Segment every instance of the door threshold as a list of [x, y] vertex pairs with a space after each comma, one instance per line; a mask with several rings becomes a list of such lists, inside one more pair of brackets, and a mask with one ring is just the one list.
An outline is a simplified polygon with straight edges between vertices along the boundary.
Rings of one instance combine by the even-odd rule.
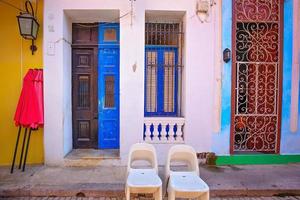
[[79, 167], [100, 166], [111, 166], [116, 165], [116, 166], [120, 165], [120, 161], [121, 161], [120, 157], [120, 153], [119, 149], [73, 149], [69, 154], [65, 156], [64, 160], [64, 164], [65, 166], [74, 167]]
[[120, 159], [120, 153], [119, 149], [74, 149], [64, 158], [73, 160], [82, 159]]

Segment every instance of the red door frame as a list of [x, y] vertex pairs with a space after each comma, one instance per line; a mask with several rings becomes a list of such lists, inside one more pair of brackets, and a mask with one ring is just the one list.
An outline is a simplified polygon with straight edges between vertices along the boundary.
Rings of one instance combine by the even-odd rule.
[[[235, 89], [237, 76], [236, 75], [237, 70], [236, 69], [236, 48], [235, 50], [236, 42], [236, 26], [235, 26], [237, 21], [236, 17], [236, 13], [235, 6], [236, 0], [232, 0], [232, 75], [231, 98], [231, 113], [230, 136], [230, 154], [234, 154], [234, 147], [233, 149], [234, 143], [234, 121], [236, 105], [236, 94]], [[280, 152], [281, 119], [282, 107], [282, 87], [283, 67], [282, 62], [283, 56], [283, 18], [284, 14], [283, 13], [284, 9], [283, 3], [284, 5], [284, 0], [277, 0], [280, 1], [280, 6], [279, 10], [280, 14], [279, 19], [280, 20], [279, 25], [280, 25], [279, 32], [280, 35], [279, 40], [280, 45], [278, 46], [280, 47], [278, 67], [279, 67], [278, 74], [278, 90], [279, 90], [277, 102], [277, 112], [278, 116], [277, 121], [277, 134], [275, 154], [279, 154]]]

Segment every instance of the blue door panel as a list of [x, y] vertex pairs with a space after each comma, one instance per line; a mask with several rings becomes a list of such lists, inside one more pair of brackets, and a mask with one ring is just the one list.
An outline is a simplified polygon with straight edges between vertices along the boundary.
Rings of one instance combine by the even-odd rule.
[[[156, 87], [157, 95], [157, 111], [155, 112], [147, 112], [146, 107], [144, 108], [144, 112], [145, 116], [177, 116], [178, 96], [177, 98], [178, 88], [178, 71], [177, 67], [178, 63], [178, 51], [177, 47], [166, 47], [157, 45], [157, 46], [148, 45], [145, 49], [145, 67], [146, 65], [146, 60], [147, 52], [156, 52], [157, 56], [157, 89]], [[164, 64], [165, 60], [164, 55], [165, 52], [173, 52], [175, 56], [175, 71], [174, 100], [175, 104], [174, 105], [174, 112], [164, 112], [164, 77], [165, 79], [164, 70]], [[145, 69], [145, 83], [147, 74], [146, 67]], [[145, 97], [146, 97], [146, 83], [145, 85]], [[143, 98], [145, 99], [144, 102], [146, 106], [146, 98]]]
[[[119, 24], [117, 23], [100, 23], [99, 26], [99, 40], [98, 40], [100, 45], [119, 45]], [[105, 32], [108, 30], [114, 30], [115, 32], [116, 38], [112, 40], [106, 40], [105, 37]]]
[[[114, 29], [117, 34], [119, 33], [119, 24], [100, 24], [99, 29], [99, 39], [98, 70], [99, 74], [98, 79], [98, 98], [99, 120], [99, 139], [98, 143], [100, 149], [114, 149], [119, 148], [119, 83], [119, 40], [113, 42], [111, 41], [106, 42], [104, 37], [105, 29]], [[119, 38], [118, 34], [116, 38]]]
[[[113, 66], [110, 67], [116, 67], [115, 65], [118, 65], [118, 54], [119, 49], [115, 47], [100, 47], [99, 51], [99, 58], [102, 60], [101, 65], [113, 65]], [[104, 66], [107, 67], [109, 66]]]

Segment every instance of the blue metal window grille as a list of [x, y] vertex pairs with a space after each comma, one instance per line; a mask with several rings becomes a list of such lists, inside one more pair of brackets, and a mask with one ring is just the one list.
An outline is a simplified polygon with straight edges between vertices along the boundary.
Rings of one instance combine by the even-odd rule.
[[180, 55], [182, 46], [181, 42], [183, 37], [180, 35], [182, 34], [179, 30], [179, 24], [153, 23], [146, 23], [146, 29], [145, 36], [146, 34], [145, 61], [145, 109], [144, 107], [145, 116], [180, 116], [181, 88], [181, 72], [182, 74], [181, 63], [182, 55]]

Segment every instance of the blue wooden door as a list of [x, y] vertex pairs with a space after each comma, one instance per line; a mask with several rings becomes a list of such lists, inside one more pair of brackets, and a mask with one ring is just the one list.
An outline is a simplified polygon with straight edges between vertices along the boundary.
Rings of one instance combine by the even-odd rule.
[[115, 149], [119, 148], [119, 24], [104, 23], [100, 23], [99, 28], [99, 36], [98, 73], [99, 71], [98, 80], [98, 93], [99, 127], [99, 132], [98, 143], [100, 149]]

